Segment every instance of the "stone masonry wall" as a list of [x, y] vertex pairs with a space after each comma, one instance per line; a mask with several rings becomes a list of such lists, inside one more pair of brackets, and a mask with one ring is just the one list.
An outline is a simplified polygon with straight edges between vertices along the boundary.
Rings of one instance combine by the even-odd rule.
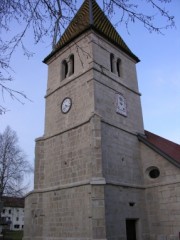
[[[94, 66], [100, 72], [104, 74], [102, 75], [107, 75], [112, 83], [112, 86], [116, 82], [127, 87], [128, 88], [133, 90], [138, 93], [138, 86], [135, 61], [122, 51], [114, 45], [98, 34], [94, 33], [91, 38], [92, 44], [92, 50]], [[111, 71], [110, 56], [111, 52], [114, 56], [114, 58], [115, 64], [117, 59], [121, 59], [121, 72], [120, 76], [118, 76], [116, 66], [113, 73]]]
[[[179, 209], [180, 203], [180, 178], [179, 169], [167, 160], [147, 146], [141, 143], [141, 148], [144, 180], [146, 189], [146, 197], [147, 207], [150, 229], [150, 239], [154, 240], [156, 239], [161, 240], [168, 239], [177, 240], [179, 239], [180, 213]], [[148, 174], [148, 169], [151, 167], [157, 167], [160, 171], [160, 176], [154, 179], [150, 178]]]
[[25, 229], [25, 233], [24, 240], [47, 240], [67, 239], [72, 238], [75, 240], [82, 239], [86, 240], [88, 239], [92, 239], [92, 218], [91, 189], [91, 185], [82, 185], [78, 186], [64, 189], [58, 189], [40, 193], [35, 192], [28, 197], [26, 203], [29, 206], [26, 210]]
[[[46, 99], [46, 109], [45, 132], [45, 137], [53, 136], [54, 135], [63, 132], [80, 124], [88, 120], [91, 116], [94, 109], [93, 88], [93, 82], [88, 80], [92, 78], [92, 73], [88, 72], [78, 78], [74, 78], [73, 81], [66, 83], [61, 88], [57, 89], [54, 93], [47, 96]], [[71, 110], [66, 114], [61, 113], [61, 107], [62, 101], [67, 97], [71, 98], [72, 104]]]
[[84, 186], [80, 186], [53, 191], [44, 193], [44, 213], [45, 217], [43, 233], [43, 240], [67, 239], [71, 238], [76, 239], [90, 239], [92, 232], [92, 227], [90, 215], [91, 209], [91, 203], [90, 186], [86, 185]]
[[44, 153], [45, 147], [44, 139], [42, 138], [37, 141], [36, 140], [35, 153], [35, 164], [34, 181], [34, 189], [38, 189], [43, 187], [44, 183], [45, 173], [45, 157]]
[[68, 130], [50, 138], [37, 140], [36, 146], [35, 185], [35, 189], [46, 189], [54, 187], [61, 186], [78, 182], [90, 182], [92, 178], [97, 178], [102, 177], [102, 166], [101, 143], [101, 125], [100, 119], [97, 115], [93, 115], [88, 121], [83, 124]]
[[121, 184], [137, 186], [143, 186], [143, 178], [142, 174], [140, 154], [139, 147], [139, 142], [136, 136], [121, 130], [113, 126], [111, 126], [105, 123], [102, 123], [102, 144], [103, 166], [103, 174], [105, 177], [107, 182], [113, 182]]
[[[74, 182], [78, 182], [89, 179], [92, 174], [92, 151], [91, 144], [92, 140], [91, 135], [91, 126], [88, 122], [86, 124], [70, 130], [58, 135], [48, 139], [44, 141], [44, 152], [45, 156], [44, 163], [44, 167], [45, 171], [44, 178], [43, 188], [47, 188], [69, 184]], [[87, 135], [89, 136], [87, 139]]]
[[[143, 133], [144, 131], [142, 113], [141, 105], [140, 100], [140, 94], [138, 88], [136, 73], [135, 62], [127, 56], [119, 49], [104, 40], [98, 35], [94, 35], [92, 42], [93, 46], [94, 66], [94, 71], [93, 78], [95, 82], [94, 90], [95, 98], [95, 111], [101, 116], [103, 120], [108, 122], [111, 124], [133, 133]], [[123, 116], [116, 113], [116, 97], [117, 93], [123, 95], [126, 100], [127, 106], [127, 116]], [[121, 70], [122, 74], [120, 77], [115, 73], [111, 72], [110, 61], [110, 54], [113, 53], [116, 59], [121, 59]]]
[[99, 181], [102, 177], [101, 139], [100, 118], [96, 115], [92, 115], [89, 121], [79, 126], [64, 132], [56, 136], [45, 139], [41, 138], [37, 140], [36, 147], [36, 164], [35, 191], [28, 195], [26, 202], [25, 223], [26, 226], [23, 240], [28, 240], [32, 239], [39, 240], [52, 240], [72, 238], [76, 240], [83, 239], [105, 239], [105, 220], [104, 197], [104, 186], [99, 185]]
[[[101, 140], [102, 154], [103, 176], [106, 182], [105, 189], [105, 208], [106, 230], [106, 236], [108, 240], [123, 240], [127, 239], [126, 230], [126, 219], [136, 219], [136, 227], [137, 239], [147, 239], [149, 233], [146, 209], [144, 180], [142, 174], [142, 168], [139, 142], [137, 138], [137, 133], [143, 133], [144, 131], [141, 106], [136, 74], [135, 62], [118, 49], [107, 42], [97, 35], [94, 35], [93, 40], [94, 74], [95, 111], [101, 118]], [[116, 94], [120, 94], [125, 97], [127, 104], [127, 116], [116, 113]], [[114, 54], [115, 59], [121, 59], [121, 76], [119, 77], [116, 72], [112, 73], [110, 65], [110, 53]]]
[[43, 205], [44, 207], [43, 200], [43, 194], [41, 193], [30, 193], [25, 199], [25, 209], [24, 228], [24, 233], [23, 240], [32, 240], [42, 239], [44, 222], [44, 213]]
[[106, 217], [107, 240], [127, 240], [126, 229], [126, 219], [132, 219], [136, 220], [136, 238], [139, 240], [143, 240], [148, 239], [148, 233], [149, 233], [147, 217], [144, 190], [143, 188], [124, 187], [116, 185], [108, 185], [105, 187]]
[[[92, 61], [91, 45], [89, 41], [90, 36], [85, 34], [83, 40], [82, 37], [77, 39], [75, 43], [73, 43], [66, 47], [51, 59], [48, 63], [48, 85], [46, 97], [46, 103], [45, 126], [45, 131], [44, 135], [48, 137], [58, 133], [82, 123], [83, 121], [87, 121], [91, 116], [94, 109], [93, 86], [93, 82], [89, 80], [91, 80], [93, 76], [90, 70], [90, 64]], [[74, 54], [74, 73], [62, 80], [62, 61], [67, 60], [71, 54]], [[61, 109], [61, 105], [64, 98], [70, 97], [72, 101], [72, 106], [70, 111], [66, 114], [62, 114]]]

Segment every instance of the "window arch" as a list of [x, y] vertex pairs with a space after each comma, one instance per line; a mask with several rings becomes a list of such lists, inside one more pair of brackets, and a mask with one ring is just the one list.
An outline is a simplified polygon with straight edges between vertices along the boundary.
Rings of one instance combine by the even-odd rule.
[[116, 65], [117, 69], [117, 73], [120, 78], [122, 74], [121, 71], [121, 59], [117, 59]]
[[110, 62], [111, 72], [114, 72], [114, 56], [111, 52], [110, 57]]
[[68, 64], [66, 60], [63, 60], [62, 63], [62, 79], [65, 79], [67, 77], [68, 71]]
[[74, 74], [74, 56], [72, 53], [69, 58], [69, 76], [73, 74]]

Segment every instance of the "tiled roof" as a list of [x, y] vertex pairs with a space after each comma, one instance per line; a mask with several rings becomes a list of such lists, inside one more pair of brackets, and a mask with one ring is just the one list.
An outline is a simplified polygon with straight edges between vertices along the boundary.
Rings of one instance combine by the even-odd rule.
[[177, 166], [180, 166], [180, 145], [178, 144], [161, 137], [155, 134], [148, 131], [145, 131], [145, 136], [141, 135], [138, 136], [139, 140], [143, 142], [147, 145], [151, 147], [159, 153], [170, 160], [175, 161]]
[[25, 199], [23, 198], [13, 197], [3, 196], [2, 199], [4, 208], [5, 207], [13, 207], [24, 208], [24, 203]]
[[104, 37], [110, 41], [129, 55], [136, 61], [138, 62], [139, 60], [131, 51], [118, 33], [113, 26], [95, 0], [85, 0], [84, 2], [73, 19], [56, 45], [56, 46], [53, 52], [46, 58], [45, 58], [44, 62], [48, 59], [56, 52], [81, 34], [87, 30], [92, 29], [98, 32]]

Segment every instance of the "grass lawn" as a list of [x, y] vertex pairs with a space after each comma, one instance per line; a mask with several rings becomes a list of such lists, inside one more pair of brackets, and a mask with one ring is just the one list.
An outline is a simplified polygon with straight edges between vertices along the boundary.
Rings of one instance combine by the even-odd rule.
[[22, 240], [23, 235], [23, 231], [6, 231], [4, 234], [4, 240]]

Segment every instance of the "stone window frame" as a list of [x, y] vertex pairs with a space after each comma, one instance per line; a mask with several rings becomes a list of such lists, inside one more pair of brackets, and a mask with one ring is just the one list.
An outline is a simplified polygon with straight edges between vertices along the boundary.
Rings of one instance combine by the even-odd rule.
[[122, 62], [121, 58], [117, 57], [112, 53], [110, 53], [110, 71], [115, 74], [119, 77], [122, 77]]
[[160, 169], [156, 166], [151, 166], [146, 169], [146, 174], [149, 180], [150, 179], [151, 180], [155, 180], [159, 178], [161, 174]]
[[114, 58], [115, 60], [114, 54], [110, 53], [110, 66], [111, 72], [115, 73], [113, 72], [115, 72], [114, 63]]
[[120, 58], [118, 58], [116, 62], [117, 72], [117, 73], [120, 78], [122, 74], [121, 67], [122, 62]]
[[61, 70], [62, 81], [63, 80], [67, 77], [68, 73], [68, 64], [66, 60], [63, 60], [61, 64], [61, 68], [62, 72]]
[[75, 68], [74, 54], [70, 54], [67, 59], [62, 60], [61, 65], [61, 79], [63, 80], [70, 76], [74, 74]]
[[69, 57], [69, 75], [70, 77], [73, 73], [74, 75], [74, 54], [71, 54]]

